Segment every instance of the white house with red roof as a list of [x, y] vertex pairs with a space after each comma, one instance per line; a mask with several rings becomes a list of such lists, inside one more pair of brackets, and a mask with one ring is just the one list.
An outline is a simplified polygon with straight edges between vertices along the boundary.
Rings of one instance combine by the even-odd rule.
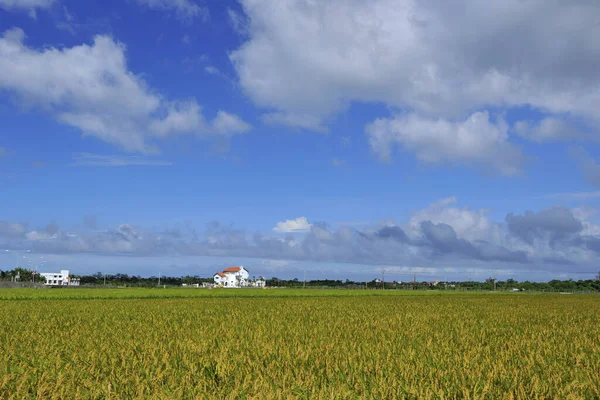
[[247, 287], [249, 278], [249, 271], [242, 266], [238, 266], [236, 267], [229, 267], [221, 272], [217, 272], [214, 276], [215, 285], [224, 287], [229, 288], [234, 288]]

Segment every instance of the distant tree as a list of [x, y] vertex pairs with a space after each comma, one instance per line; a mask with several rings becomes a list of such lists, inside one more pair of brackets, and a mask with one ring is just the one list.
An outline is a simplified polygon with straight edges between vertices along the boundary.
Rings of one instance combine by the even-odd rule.
[[13, 272], [13, 276], [15, 276], [16, 280], [18, 279], [19, 281], [24, 282], [32, 281], [33, 279], [33, 275], [34, 271], [22, 268], [16, 268]]

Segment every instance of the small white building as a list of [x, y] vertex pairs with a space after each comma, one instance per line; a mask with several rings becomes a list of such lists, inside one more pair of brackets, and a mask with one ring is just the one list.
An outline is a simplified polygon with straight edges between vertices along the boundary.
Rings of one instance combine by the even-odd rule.
[[266, 282], [265, 278], [261, 277], [259, 277], [259, 278], [252, 281], [250, 281], [250, 286], [259, 288], [263, 288], [266, 287]]
[[45, 279], [45, 286], [80, 286], [80, 280], [76, 278], [72, 278], [69, 274], [69, 270], [62, 270], [58, 273], [54, 272], [39, 273], [41, 277], [42, 275]]
[[247, 287], [248, 285], [249, 271], [242, 266], [237, 267], [230, 267], [221, 272], [217, 272], [213, 277], [216, 286], [220, 286], [228, 288], [234, 288]]

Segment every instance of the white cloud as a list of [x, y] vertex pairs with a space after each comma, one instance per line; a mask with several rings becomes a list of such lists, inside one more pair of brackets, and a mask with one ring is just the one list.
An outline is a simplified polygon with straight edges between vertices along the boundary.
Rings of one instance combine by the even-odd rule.
[[597, 187], [600, 187], [600, 165], [596, 161], [584, 147], [580, 146], [574, 146], [569, 149], [570, 156], [575, 159], [578, 163], [583, 172], [585, 179], [591, 184]]
[[469, 240], [483, 240], [497, 242], [502, 236], [498, 225], [490, 221], [488, 217], [489, 210], [483, 209], [473, 210], [466, 207], [460, 208], [455, 206], [458, 200], [453, 196], [438, 201], [421, 210], [417, 211], [413, 213], [408, 224], [410, 232], [416, 235], [421, 231], [421, 223], [424, 221], [430, 221], [435, 224], [443, 223], [452, 226], [457, 235], [462, 238]]
[[84, 45], [59, 50], [52, 48], [40, 51], [28, 48], [23, 43], [25, 35], [21, 29], [15, 28], [6, 32], [0, 40], [0, 87], [16, 92], [27, 105], [40, 107], [53, 113], [59, 121], [79, 128], [86, 134], [93, 135], [129, 150], [149, 150], [143, 139], [141, 126], [160, 105], [160, 98], [147, 88], [142, 80], [127, 70], [124, 52], [124, 46], [105, 36], [97, 36], [92, 46]]
[[281, 233], [306, 232], [311, 230], [312, 225], [308, 221], [306, 217], [300, 217], [294, 220], [287, 220], [282, 222], [278, 222], [273, 229], [273, 231]]
[[156, 120], [151, 123], [150, 130], [161, 136], [167, 136], [174, 133], [187, 133], [197, 131], [204, 131], [207, 129], [205, 120], [202, 114], [202, 110], [195, 100], [172, 103], [167, 106], [167, 112], [166, 117], [161, 120]]
[[213, 75], [218, 75], [222, 74], [220, 72], [216, 67], [212, 66], [207, 66], [204, 68], [205, 72], [206, 72]]
[[1, 221], [0, 219], [0, 237], [19, 238], [26, 234], [27, 230], [27, 224], [13, 222]]
[[[194, 133], [205, 136], [220, 134], [219, 130], [206, 125], [200, 107], [194, 100], [180, 101], [168, 101], [153, 90], [139, 77], [128, 69], [125, 54], [125, 46], [107, 36], [96, 36], [92, 45], [84, 44], [70, 48], [37, 50], [24, 45], [25, 35], [21, 29], [13, 28], [0, 37], [0, 88], [15, 93], [23, 105], [42, 109], [61, 122], [81, 130], [85, 135], [94, 136], [128, 151], [154, 153], [157, 149], [154, 139], [158, 137], [164, 138], [175, 133]], [[243, 126], [243, 132], [247, 131], [248, 126]], [[228, 134], [236, 133], [229, 130]]]
[[[590, 121], [600, 121], [600, 113], [595, 105], [600, 101], [600, 69], [593, 67], [600, 62], [600, 42], [593, 39], [600, 36], [600, 3], [586, 0], [548, 2], [543, 0], [495, 0], [483, 2], [476, 0], [460, 0], [456, 2], [405, 0], [376, 0], [364, 2], [333, 0], [324, 2], [304, 0], [240, 0], [249, 23], [247, 41], [230, 54], [243, 90], [258, 105], [268, 110], [267, 121], [310, 129], [318, 127], [330, 116], [346, 108], [350, 102], [373, 102], [389, 106], [395, 112], [408, 113], [423, 121], [435, 120], [464, 121], [476, 110], [509, 109], [528, 106], [549, 116], [568, 115]], [[470, 137], [485, 149], [484, 154], [500, 156], [492, 148], [500, 144], [506, 150], [505, 128], [482, 131], [479, 136], [491, 135], [491, 139]], [[445, 141], [450, 137], [445, 129], [427, 136]], [[428, 153], [422, 144], [414, 146], [423, 156]], [[456, 158], [445, 154], [446, 160]]]
[[[387, 225], [371, 231], [343, 227], [333, 231], [324, 224], [309, 224], [305, 217], [278, 223], [273, 237], [241, 230], [215, 222], [208, 224], [204, 233], [193, 228], [182, 230], [150, 230], [124, 223], [111, 230], [88, 229], [75, 231], [61, 230], [56, 222], [52, 222], [43, 229], [29, 229], [28, 224], [0, 221], [0, 240], [9, 248], [31, 249], [37, 253], [95, 253], [109, 255], [125, 253], [135, 256], [185, 255], [230, 257], [317, 262], [321, 261], [398, 267], [397, 273], [409, 272], [402, 266], [410, 266], [410, 272], [424, 273], [431, 267], [441, 272], [449, 272], [504, 269], [510, 264], [519, 270], [526, 268], [551, 271], [564, 270], [568, 264], [577, 264], [577, 270], [597, 271], [600, 252], [600, 227], [594, 223], [597, 210], [584, 208], [570, 210], [558, 207], [537, 212], [527, 211], [521, 215], [508, 214], [503, 222], [494, 222], [489, 219], [487, 210], [475, 210], [456, 206], [456, 198], [450, 197], [439, 201], [422, 210], [416, 211], [405, 225]], [[279, 234], [286, 233], [303, 232], [303, 234]]]
[[34, 230], [27, 233], [25, 236], [27, 240], [34, 241], [45, 240], [54, 239], [58, 236], [55, 234], [50, 234], [42, 232], [39, 232]]
[[34, 19], [36, 16], [36, 9], [45, 9], [49, 8], [54, 4], [55, 0], [0, 0], [0, 8], [8, 11], [17, 10], [21, 10], [28, 11], [30, 16]]
[[139, 4], [156, 10], [171, 11], [175, 11], [178, 17], [186, 21], [190, 21], [195, 18], [199, 17], [203, 19], [208, 18], [208, 9], [199, 6], [192, 0], [134, 0]]
[[[582, 1], [548, 3], [542, 0], [495, 0], [483, 3], [477, 0], [460, 0], [452, 5], [440, 1], [422, 2], [415, 0], [376, 0], [368, 2], [351, 2], [336, 0], [327, 2], [260, 0], [242, 0], [243, 9], [250, 20], [250, 38], [230, 56], [237, 68], [242, 86], [257, 103], [287, 110], [310, 110], [317, 114], [331, 112], [349, 100], [382, 101], [391, 105], [411, 108], [419, 112], [448, 116], [462, 115], [475, 106], [528, 104], [553, 110], [569, 109], [579, 113], [598, 115], [588, 100], [599, 97], [598, 83], [600, 72], [589, 63], [600, 59], [600, 43], [592, 39], [600, 34], [597, 18], [600, 8], [598, 2]], [[476, 39], [472, 36], [473, 29], [478, 32]]]
[[204, 67], [204, 71], [208, 74], [218, 77], [225, 80], [226, 82], [234, 87], [236, 86], [236, 82], [232, 79], [226, 74], [213, 65], [208, 65]]
[[247, 132], [251, 129], [250, 125], [237, 116], [223, 111], [219, 111], [216, 116], [211, 125], [211, 129], [215, 132], [219, 134], [226, 135], [237, 133], [243, 133]]
[[474, 165], [492, 169], [506, 175], [517, 174], [523, 161], [523, 157], [520, 150], [508, 142], [507, 125], [502, 121], [491, 123], [487, 112], [476, 112], [463, 121], [457, 122], [439, 119], [427, 119], [415, 114], [411, 114], [390, 119], [378, 119], [366, 128], [371, 147], [378, 156], [385, 160], [390, 159], [393, 145], [397, 144], [409, 151], [414, 152], [420, 161], [431, 164]]
[[77, 153], [74, 157], [73, 166], [119, 167], [128, 166], [169, 166], [173, 163], [163, 160], [137, 156], [113, 155], [109, 155], [85, 153]]
[[249, 25], [247, 20], [244, 15], [242, 15], [229, 7], [227, 10], [229, 21], [232, 27], [235, 32], [241, 35], [248, 35], [249, 31]]
[[291, 113], [276, 112], [263, 115], [263, 121], [267, 124], [281, 124], [296, 128], [311, 130], [317, 132], [325, 133], [329, 131], [322, 123], [321, 118], [308, 114], [299, 114]]
[[4, 157], [8, 154], [8, 152], [5, 147], [0, 147], [0, 159]]
[[272, 272], [280, 272], [285, 270], [293, 263], [288, 260], [266, 259], [262, 259], [261, 262], [261, 269], [265, 271]]
[[536, 142], [541, 142], [573, 139], [583, 136], [575, 125], [568, 122], [563, 119], [548, 117], [538, 121], [518, 121], [514, 126], [515, 132], [521, 136]]

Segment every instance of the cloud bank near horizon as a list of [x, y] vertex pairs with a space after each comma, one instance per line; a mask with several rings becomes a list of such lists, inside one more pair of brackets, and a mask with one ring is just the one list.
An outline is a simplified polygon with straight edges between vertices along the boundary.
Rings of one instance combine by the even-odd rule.
[[450, 196], [413, 213], [408, 221], [373, 223], [368, 229], [345, 226], [335, 229], [323, 222], [309, 223], [306, 217], [279, 222], [273, 232], [266, 234], [245, 230], [215, 221], [209, 223], [202, 229], [197, 229], [190, 224], [183, 224], [160, 230], [146, 229], [126, 222], [111, 229], [98, 230], [96, 218], [85, 217], [85, 223], [75, 229], [61, 228], [55, 220], [43, 227], [31, 227], [26, 223], [0, 221], [0, 245], [9, 249], [31, 249], [34, 253], [55, 254], [87, 254], [111, 256], [145, 257], [166, 256], [195, 256], [225, 258], [245, 258], [302, 262], [319, 262], [370, 265], [416, 265], [426, 267], [453, 267], [456, 271], [468, 268], [546, 269], [567, 272], [574, 264], [580, 270], [592, 272], [600, 259], [600, 226], [590, 221], [596, 211], [558, 207], [536, 211], [528, 211], [521, 215], [509, 213], [503, 222], [495, 222], [490, 219], [488, 210], [458, 207], [456, 198]]

